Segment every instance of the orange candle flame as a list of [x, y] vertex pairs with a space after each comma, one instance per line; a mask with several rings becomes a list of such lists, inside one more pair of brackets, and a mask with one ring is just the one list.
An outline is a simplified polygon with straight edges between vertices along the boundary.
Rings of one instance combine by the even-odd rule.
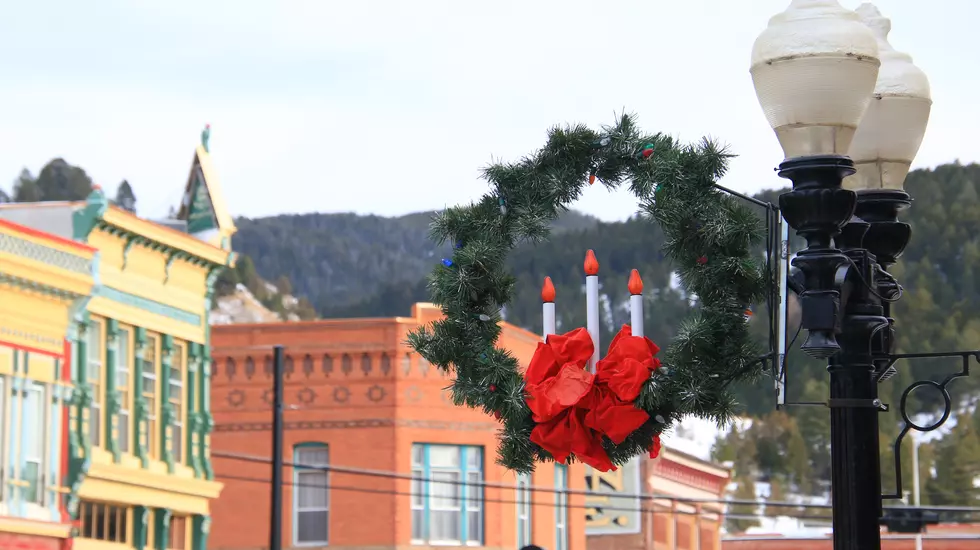
[[599, 269], [599, 263], [596, 258], [593, 249], [588, 249], [584, 263], [584, 270], [587, 276], [597, 276]]
[[643, 283], [639, 273], [637, 269], [632, 269], [628, 282], [628, 289], [631, 295], [638, 295], [642, 294], [643, 290]]
[[541, 296], [542, 302], [549, 303], [554, 303], [556, 296], [556, 291], [552, 281], [550, 277], [545, 277], [541, 291]]

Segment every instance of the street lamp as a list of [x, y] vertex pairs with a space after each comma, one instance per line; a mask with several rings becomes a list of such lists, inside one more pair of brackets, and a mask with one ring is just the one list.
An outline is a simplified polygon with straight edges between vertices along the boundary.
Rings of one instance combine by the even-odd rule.
[[900, 296], [900, 286], [883, 268], [895, 262], [911, 238], [911, 227], [897, 221], [898, 212], [911, 203], [901, 186], [922, 138], [929, 107], [928, 85], [922, 73], [910, 70], [911, 59], [894, 51], [885, 40], [890, 24], [870, 5], [862, 6], [860, 15], [844, 8], [835, 0], [793, 0], [786, 11], [773, 17], [753, 46], [751, 72], [759, 102], [786, 155], [778, 174], [792, 182], [792, 190], [779, 196], [782, 217], [808, 242], [791, 263], [802, 272], [802, 326], [808, 333], [801, 349], [814, 358], [829, 359], [830, 387], [832, 499], [835, 550], [880, 549], [879, 519], [882, 515], [878, 439], [878, 412], [884, 408], [876, 393], [880, 355], [889, 353], [894, 339], [886, 306]]

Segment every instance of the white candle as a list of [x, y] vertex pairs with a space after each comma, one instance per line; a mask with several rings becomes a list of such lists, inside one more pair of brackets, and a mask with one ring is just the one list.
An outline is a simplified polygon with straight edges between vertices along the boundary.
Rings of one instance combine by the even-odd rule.
[[589, 249], [587, 253], [584, 264], [584, 268], [586, 275], [587, 321], [587, 330], [592, 339], [594, 350], [592, 358], [589, 363], [590, 371], [595, 372], [595, 366], [599, 359], [599, 348], [600, 344], [599, 337], [600, 324], [599, 305], [599, 282], [598, 278], [599, 264], [594, 254], [593, 250]]
[[644, 332], [643, 297], [642, 295], [643, 287], [643, 283], [637, 269], [633, 269], [628, 280], [628, 287], [630, 294], [631, 332], [632, 336], [637, 337], [644, 337]]
[[556, 323], [555, 304], [556, 292], [552, 281], [550, 277], [545, 277], [541, 292], [543, 315], [543, 337], [546, 341], [548, 336], [556, 333]]

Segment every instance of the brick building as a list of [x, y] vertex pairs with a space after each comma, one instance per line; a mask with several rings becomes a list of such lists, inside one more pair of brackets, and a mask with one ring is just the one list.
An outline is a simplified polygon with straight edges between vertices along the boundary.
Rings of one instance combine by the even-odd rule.
[[[409, 331], [441, 316], [439, 310], [427, 304], [416, 304], [410, 317], [213, 326], [213, 378], [212, 401], [215, 429], [212, 439], [216, 477], [225, 484], [221, 499], [214, 504], [210, 548], [217, 550], [254, 550], [268, 546], [270, 505], [270, 465], [262, 461], [271, 455], [272, 345], [285, 345], [285, 461], [312, 466], [285, 468], [283, 547], [380, 548], [451, 545], [514, 549], [531, 542], [552, 550], [586, 550], [583, 465], [558, 466], [542, 463], [531, 477], [519, 477], [495, 463], [497, 421], [479, 411], [454, 406], [445, 388], [449, 380], [404, 344]], [[541, 336], [505, 323], [500, 343], [527, 364]], [[431, 480], [484, 482], [487, 486], [429, 482], [427, 497], [412, 476]], [[220, 456], [221, 453], [260, 457], [258, 462]], [[342, 468], [376, 471], [378, 475], [355, 474]], [[564, 495], [553, 492], [556, 487], [580, 491]], [[314, 466], [327, 464], [336, 469], [328, 473]]]
[[[639, 457], [616, 472], [602, 473], [586, 469], [586, 485], [589, 493], [586, 497], [586, 529], [589, 550], [720, 550], [720, 529], [723, 523], [723, 505], [719, 503], [730, 480], [729, 470], [666, 446], [657, 460]], [[640, 498], [640, 495], [654, 495], [661, 498]]]

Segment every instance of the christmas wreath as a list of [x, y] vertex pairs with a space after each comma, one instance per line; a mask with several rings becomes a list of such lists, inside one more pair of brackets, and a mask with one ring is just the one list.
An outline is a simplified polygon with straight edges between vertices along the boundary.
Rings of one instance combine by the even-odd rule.
[[[434, 218], [430, 233], [437, 242], [454, 242], [453, 255], [436, 267], [429, 279], [432, 302], [441, 306], [444, 318], [409, 334], [409, 343], [424, 359], [454, 375], [451, 390], [454, 404], [481, 408], [502, 421], [498, 463], [518, 472], [532, 471], [536, 461], [577, 459], [605, 471], [642, 453], [659, 453], [659, 435], [683, 415], [694, 415], [724, 423], [732, 419], [736, 405], [731, 385], [760, 375], [760, 348], [748, 332], [745, 309], [765, 297], [766, 275], [752, 248], [766, 237], [764, 223], [752, 210], [716, 188], [715, 183], [725, 172], [731, 155], [710, 139], [685, 145], [663, 134], [643, 135], [631, 115], [625, 115], [599, 133], [581, 125], [551, 130], [544, 148], [518, 162], [492, 164], [483, 173], [494, 189], [474, 204], [446, 209]], [[547, 238], [551, 223], [595, 180], [612, 189], [627, 181], [643, 212], [659, 224], [665, 235], [663, 254], [673, 261], [684, 289], [697, 297], [698, 308], [684, 321], [658, 361], [659, 348], [647, 338], [632, 336], [627, 325], [613, 340], [605, 357], [590, 372], [584, 367], [593, 354], [592, 340], [584, 328], [546, 338], [523, 374], [514, 355], [495, 346], [500, 333], [501, 308], [510, 300], [515, 282], [506, 265], [508, 253], [519, 243]]]

